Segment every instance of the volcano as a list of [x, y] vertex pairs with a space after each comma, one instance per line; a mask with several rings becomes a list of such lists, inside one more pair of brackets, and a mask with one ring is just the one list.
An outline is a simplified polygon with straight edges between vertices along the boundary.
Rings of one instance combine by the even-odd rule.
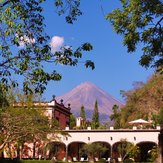
[[94, 84], [89, 82], [84, 82], [86, 83], [82, 83], [67, 93], [61, 96], [56, 97], [57, 101], [63, 99], [63, 103], [66, 107], [69, 104], [71, 104], [71, 111], [77, 118], [80, 114], [80, 109], [82, 105], [85, 107], [86, 115], [86, 117], [88, 120], [92, 118], [92, 114], [94, 109], [95, 102], [97, 99], [98, 105], [98, 106], [100, 121], [105, 122], [109, 120], [109, 117], [112, 112], [112, 109], [113, 105], [117, 105], [121, 108], [124, 104], [115, 98], [111, 95], [107, 93], [103, 90], [98, 87]]

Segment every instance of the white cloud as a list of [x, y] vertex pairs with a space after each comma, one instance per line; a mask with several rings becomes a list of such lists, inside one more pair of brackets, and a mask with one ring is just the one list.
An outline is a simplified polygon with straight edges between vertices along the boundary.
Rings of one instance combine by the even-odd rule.
[[64, 38], [59, 36], [53, 36], [50, 43], [52, 53], [56, 53], [54, 52], [59, 51], [62, 46], [63, 46], [64, 42]]

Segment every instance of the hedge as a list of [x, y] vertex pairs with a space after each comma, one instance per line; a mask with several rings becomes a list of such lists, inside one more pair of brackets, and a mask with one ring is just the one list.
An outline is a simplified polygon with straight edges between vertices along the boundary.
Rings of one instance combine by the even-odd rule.
[[12, 160], [2, 159], [4, 160], [0, 160], [0, 163], [52, 163], [52, 161], [48, 160], [18, 160], [14, 159], [16, 160]]

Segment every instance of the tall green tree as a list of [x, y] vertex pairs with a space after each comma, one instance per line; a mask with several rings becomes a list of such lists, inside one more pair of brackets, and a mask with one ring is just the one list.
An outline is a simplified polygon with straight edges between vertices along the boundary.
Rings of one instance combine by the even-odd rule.
[[72, 128], [76, 127], [76, 118], [72, 113], [70, 116], [70, 129], [74, 129]]
[[86, 118], [86, 114], [84, 105], [82, 105], [80, 109], [80, 116], [82, 119], [81, 128], [86, 128], [87, 127]]
[[93, 129], [97, 129], [100, 125], [99, 118], [98, 103], [97, 100], [96, 100], [93, 113], [92, 118], [92, 120], [91, 125]]
[[120, 120], [120, 114], [121, 116], [119, 106], [115, 105], [113, 105], [112, 110], [113, 112], [110, 116], [111, 121], [115, 122], [114, 123], [114, 127], [116, 128], [120, 128], [121, 127]]
[[147, 68], [148, 67], [153, 67], [153, 66], [162, 71], [163, 71], [163, 44], [162, 46], [163, 38], [163, 28], [162, 24], [163, 20], [163, 4], [162, 0], [150, 0], [152, 1], [144, 0], [120, 0], [122, 7], [114, 10], [110, 13], [107, 16], [107, 20], [109, 20], [113, 26], [114, 29], [117, 34], [120, 34], [123, 38], [123, 42], [124, 46], [127, 46], [128, 52], [135, 52], [137, 47], [139, 46], [139, 43], [142, 43], [142, 51], [143, 53], [140, 59], [139, 63], [143, 66]]
[[80, 117], [84, 118], [82, 119], [85, 120], [86, 120], [86, 117], [85, 108], [83, 104], [80, 109]]
[[[46, 3], [46, 0], [1, 0], [0, 3], [0, 55], [1, 59], [0, 64], [0, 82], [4, 83], [7, 87], [14, 86], [18, 85], [18, 82], [13, 79], [15, 75], [23, 77], [23, 88], [26, 93], [32, 92], [31, 85], [34, 87], [34, 91], [42, 93], [45, 89], [48, 81], [52, 80], [57, 81], [61, 79], [61, 74], [57, 73], [55, 69], [54, 65], [59, 64], [65, 65], [76, 66], [82, 55], [84, 51], [88, 51], [92, 50], [92, 46], [88, 43], [84, 43], [76, 49], [73, 49], [69, 47], [63, 47], [57, 52], [52, 52], [49, 44], [50, 38], [45, 32], [44, 29], [45, 26], [43, 12], [43, 4]], [[60, 14], [65, 12], [67, 14], [66, 19], [68, 23], [72, 23], [80, 13], [78, 9], [80, 2], [79, 0], [71, 0], [73, 1], [66, 0], [62, 1], [58, 0], [54, 0], [54, 7], [58, 7], [58, 13]], [[85, 61], [85, 66], [88, 67], [94, 68], [94, 64], [89, 60]], [[53, 71], [49, 72], [45, 71], [44, 67], [46, 64], [50, 64]], [[67, 6], [65, 10], [65, 5]]]

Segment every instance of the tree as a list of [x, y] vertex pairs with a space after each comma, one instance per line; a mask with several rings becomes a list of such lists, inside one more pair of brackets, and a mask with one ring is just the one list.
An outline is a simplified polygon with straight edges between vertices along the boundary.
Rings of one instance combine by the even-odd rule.
[[[3, 128], [2, 115], [4, 111], [9, 105], [8, 98], [7, 100], [7, 95], [5, 91], [4, 86], [3, 84], [0, 84], [0, 120], [1, 118], [0, 125], [0, 133], [3, 131], [1, 131]], [[2, 150], [1, 145], [3, 147], [2, 143], [3, 145], [3, 138], [4, 138], [1, 134], [0, 136], [0, 154], [1, 152], [1, 148]]]
[[70, 0], [72, 1], [66, 0], [55, 0], [55, 6], [56, 6], [58, 10], [58, 14], [61, 15], [67, 14], [66, 15], [66, 22], [72, 24], [73, 24], [73, 22], [77, 20], [77, 17], [82, 15], [82, 11], [79, 9], [80, 5], [80, 0]]
[[120, 120], [121, 126], [125, 127], [129, 127], [129, 123], [128, 122], [136, 119], [141, 118], [148, 120], [152, 120], [153, 119], [155, 123], [155, 125], [160, 124], [159, 116], [156, 115], [162, 114], [161, 111], [163, 104], [163, 99], [162, 101], [163, 93], [163, 77], [161, 74], [157, 73], [147, 80], [147, 82], [141, 87], [135, 88], [131, 90], [127, 91], [126, 91], [122, 94], [124, 95], [126, 99], [126, 103], [124, 107], [122, 109], [121, 107], [120, 116]]
[[112, 110], [113, 112], [110, 116], [111, 121], [115, 122], [114, 123], [114, 127], [116, 128], [120, 128], [121, 127], [120, 120], [120, 113], [119, 106], [115, 105], [113, 105]]
[[153, 146], [153, 148], [152, 149], [148, 151], [148, 156], [147, 160], [150, 162], [153, 162], [157, 160], [155, 159], [157, 159], [159, 154], [159, 150], [157, 146]]
[[99, 117], [98, 104], [97, 100], [96, 100], [94, 108], [94, 111], [92, 116], [92, 120], [91, 124], [92, 128], [96, 129], [100, 126]]
[[22, 108], [7, 108], [2, 114], [2, 121], [3, 125], [1, 129], [1, 138], [3, 143], [1, 144], [0, 149], [2, 149], [4, 148], [6, 144], [11, 144], [15, 142], [29, 142], [27, 141], [33, 142], [35, 143], [38, 139], [39, 141], [46, 137], [48, 126], [48, 121], [47, 117], [41, 116], [36, 109], [32, 109], [26, 108], [28, 109]]
[[70, 128], [73, 129], [76, 125], [76, 118], [72, 113], [70, 116]]
[[122, 161], [123, 161], [128, 158], [136, 158], [140, 151], [138, 146], [135, 145], [126, 141], [127, 140], [121, 140], [121, 141], [117, 146], [118, 153], [122, 159]]
[[[32, 92], [31, 85], [34, 87], [33, 91], [43, 93], [49, 80], [61, 80], [61, 75], [54, 70], [54, 67], [52, 72], [46, 72], [44, 68], [45, 64], [51, 64], [52, 66], [56, 64], [61, 64], [65, 65], [76, 66], [82, 55], [84, 51], [88, 51], [92, 50], [92, 46], [88, 43], [83, 44], [75, 50], [70, 47], [63, 47], [57, 52], [53, 53], [49, 44], [50, 37], [45, 33], [44, 28], [45, 27], [43, 13], [42, 15], [43, 8], [43, 4], [47, 0], [28, 0], [24, 1], [20, 0], [1, 0], [0, 7], [0, 43], [0, 54], [1, 58], [0, 65], [0, 81], [8, 87], [19, 85], [13, 78], [15, 75], [23, 77], [23, 88], [26, 93]], [[80, 13], [78, 9], [80, 2], [79, 0], [74, 0], [70, 1], [66, 0], [63, 3], [59, 0], [54, 0], [55, 7], [59, 9], [59, 14], [66, 12], [70, 13], [66, 17], [67, 23], [72, 23]], [[85, 66], [94, 69], [94, 65], [92, 61], [88, 60], [85, 62]], [[65, 5], [68, 5], [67, 10], [63, 10]]]
[[109, 149], [101, 143], [87, 143], [89, 144], [84, 144], [84, 146], [80, 149], [80, 153], [81, 155], [85, 155], [86, 154], [90, 160], [94, 160], [95, 155], [97, 157], [98, 157], [104, 153]]
[[162, 125], [163, 123], [163, 108], [161, 108], [159, 113], [158, 114], [154, 114], [152, 115], [152, 119], [154, 123], [155, 127], [157, 125]]
[[[43, 151], [44, 149], [44, 158], [49, 159], [51, 159], [51, 163], [55, 162], [56, 160], [53, 158], [57, 156], [57, 153], [61, 152], [57, 150], [60, 148], [58, 147], [62, 145], [61, 144], [60, 142], [50, 142], [44, 147]], [[47, 155], [46, 152], [47, 154], [47, 150], [49, 154], [48, 153], [48, 157]]]
[[6, 94], [4, 85], [0, 83], [0, 109], [1, 109], [8, 106], [9, 105]]
[[114, 10], [110, 13], [107, 16], [107, 20], [109, 20], [113, 26], [114, 29], [116, 33], [122, 35], [123, 37], [123, 43], [126, 47], [127, 45], [128, 52], [134, 52], [139, 45], [139, 43], [142, 43], [143, 47], [142, 48], [143, 53], [140, 59], [139, 64], [147, 68], [151, 66], [163, 72], [163, 44], [162, 46], [163, 38], [163, 28], [162, 24], [163, 20], [163, 4], [162, 0], [150, 0], [152, 1], [144, 0], [121, 0], [122, 7]]
[[82, 129], [83, 127], [83, 129], [87, 127], [86, 118], [85, 108], [83, 104], [80, 109], [80, 117], [82, 118], [81, 127]]
[[[35, 157], [35, 148], [36, 142], [40, 143], [44, 140], [48, 141], [47, 136], [48, 133], [55, 132], [55, 128], [52, 128], [49, 121], [48, 117], [44, 115], [44, 111], [43, 107], [39, 106], [36, 108], [33, 103], [28, 102], [33, 98], [31, 97], [27, 98], [25, 104], [24, 101], [21, 104], [20, 100], [18, 104], [17, 102], [13, 108], [13, 103], [1, 112], [0, 116], [1, 120], [0, 133], [0, 151], [2, 151], [6, 145], [9, 149], [10, 148], [10, 144], [17, 143], [17, 148], [22, 147], [25, 142], [32, 142], [33, 144], [33, 157]], [[12, 154], [9, 155], [12, 157]]]
[[86, 116], [85, 109], [84, 105], [82, 105], [80, 111], [80, 117], [84, 118], [82, 119], [85, 120], [86, 120]]

